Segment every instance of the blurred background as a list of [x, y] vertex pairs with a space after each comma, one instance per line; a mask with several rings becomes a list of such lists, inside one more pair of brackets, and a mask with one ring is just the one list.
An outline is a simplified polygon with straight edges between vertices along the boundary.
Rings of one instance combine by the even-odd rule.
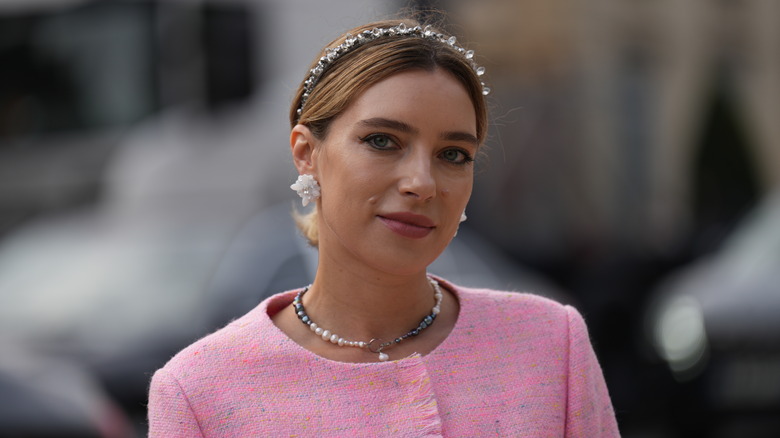
[[393, 16], [402, 8], [446, 11], [448, 29], [474, 49], [487, 70], [492, 120], [486, 155], [478, 162], [476, 184], [462, 232], [431, 270], [461, 284], [531, 291], [576, 305], [585, 316], [608, 383], [623, 437], [775, 437], [780, 429], [780, 143], [780, 2], [773, 0], [482, 0], [397, 1], [315, 0], [0, 0], [0, 437], [144, 437], [146, 393], [151, 373], [187, 344], [251, 309], [267, 295], [309, 283], [316, 267], [316, 255], [296, 233], [289, 218], [295, 172], [289, 154], [287, 113], [291, 97], [319, 49], [346, 29], [366, 21]]

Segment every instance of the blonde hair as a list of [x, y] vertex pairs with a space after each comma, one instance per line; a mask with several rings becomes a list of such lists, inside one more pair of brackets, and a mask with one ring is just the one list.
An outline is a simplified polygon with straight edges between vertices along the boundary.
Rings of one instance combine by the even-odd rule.
[[[481, 82], [471, 64], [462, 54], [447, 44], [424, 38], [397, 35], [384, 37], [365, 43], [336, 59], [322, 74], [308, 97], [300, 115], [298, 111], [304, 91], [304, 83], [300, 84], [291, 105], [289, 116], [292, 129], [298, 124], [306, 125], [316, 138], [325, 139], [332, 121], [345, 111], [356, 98], [373, 85], [393, 75], [410, 70], [432, 71], [438, 68], [448, 72], [463, 85], [471, 100], [476, 114], [477, 138], [482, 145], [487, 133], [487, 107]], [[317, 213], [316, 209], [305, 215], [294, 210], [293, 216], [299, 229], [313, 247], [318, 245]], [[403, 23], [409, 27], [419, 26], [419, 22], [409, 19], [372, 22], [352, 29], [347, 33], [355, 35], [366, 30], [394, 27]], [[346, 34], [329, 43], [326, 48], [336, 47], [346, 40]], [[315, 67], [321, 57], [317, 56], [309, 69]]]

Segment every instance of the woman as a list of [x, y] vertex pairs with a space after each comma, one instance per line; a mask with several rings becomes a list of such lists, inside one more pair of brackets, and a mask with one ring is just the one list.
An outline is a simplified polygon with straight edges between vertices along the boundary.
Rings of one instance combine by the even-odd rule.
[[378, 22], [359, 27], [329, 45], [307, 75], [292, 104], [290, 142], [293, 159], [300, 176], [293, 186], [306, 203], [315, 202], [314, 213], [297, 219], [305, 235], [319, 250], [318, 270], [311, 286], [270, 297], [248, 314], [183, 350], [153, 376], [148, 406], [151, 436], [540, 436], [595, 437], [618, 435], [612, 406], [582, 318], [574, 309], [532, 295], [463, 288], [426, 274], [426, 267], [440, 255], [457, 232], [473, 187], [473, 161], [486, 135], [487, 117], [484, 97], [489, 91], [479, 79], [485, 70], [473, 63], [473, 52], [460, 47], [455, 39], [407, 20]]

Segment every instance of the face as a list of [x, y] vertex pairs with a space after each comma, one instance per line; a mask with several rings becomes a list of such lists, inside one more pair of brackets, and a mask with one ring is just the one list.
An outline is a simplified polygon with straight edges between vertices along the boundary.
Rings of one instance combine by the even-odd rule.
[[365, 90], [331, 125], [327, 137], [314, 146], [311, 158], [312, 170], [322, 187], [319, 202], [319, 257], [330, 257], [349, 264], [357, 262], [388, 273], [413, 274], [425, 269], [444, 249], [453, 237], [472, 191], [473, 179], [473, 159], [477, 151], [476, 114], [465, 88], [445, 71], [407, 71], [390, 77]]

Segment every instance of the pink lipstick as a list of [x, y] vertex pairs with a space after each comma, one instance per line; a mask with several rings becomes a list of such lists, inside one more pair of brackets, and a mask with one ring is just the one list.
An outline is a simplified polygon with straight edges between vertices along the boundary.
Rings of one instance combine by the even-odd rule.
[[416, 239], [422, 238], [428, 235], [435, 227], [434, 222], [425, 216], [405, 212], [399, 213], [390, 213], [377, 216], [382, 222], [386, 226], [392, 231], [404, 237]]

